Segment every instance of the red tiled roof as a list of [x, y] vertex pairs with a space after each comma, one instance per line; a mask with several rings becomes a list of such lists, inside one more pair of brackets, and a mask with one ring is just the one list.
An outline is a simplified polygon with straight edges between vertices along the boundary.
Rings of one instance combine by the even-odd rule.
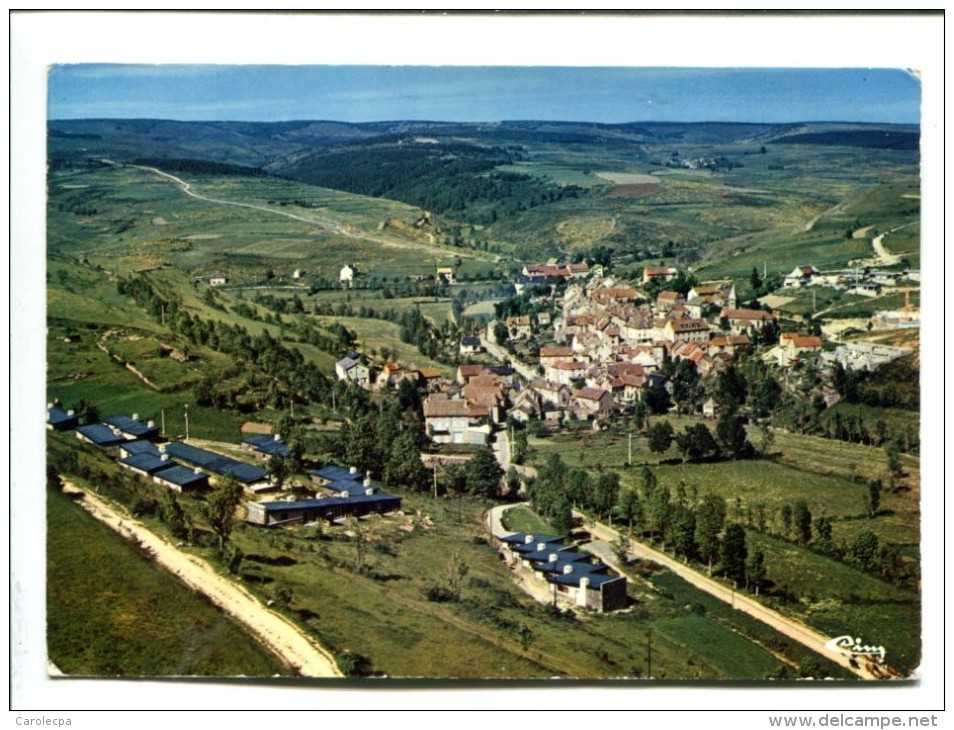
[[583, 388], [578, 390], [573, 391], [573, 398], [598, 401], [608, 392], [598, 388]]
[[723, 311], [723, 316], [729, 319], [744, 320], [762, 320], [775, 319], [775, 314], [761, 310], [737, 309], [727, 309]]
[[544, 347], [540, 349], [540, 358], [549, 357], [572, 357], [573, 353], [572, 348], [564, 346], [556, 346], [552, 347]]

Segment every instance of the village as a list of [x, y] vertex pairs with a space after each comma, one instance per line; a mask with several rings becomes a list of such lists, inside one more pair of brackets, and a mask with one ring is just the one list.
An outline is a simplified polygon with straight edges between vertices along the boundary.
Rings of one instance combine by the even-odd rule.
[[[492, 320], [474, 334], [461, 337], [455, 382], [446, 382], [438, 370], [387, 362], [377, 367], [356, 351], [336, 363], [337, 379], [376, 392], [398, 387], [407, 378], [427, 394], [424, 406], [427, 434], [435, 444], [486, 444], [505, 435], [507, 421], [538, 425], [552, 432], [584, 420], [598, 429], [613, 417], [654, 402], [672, 403], [672, 367], [686, 360], [701, 379], [724, 371], [741, 353], [756, 354], [766, 363], [777, 368], [812, 367], [825, 377], [835, 362], [847, 369], [869, 371], [912, 352], [909, 348], [859, 342], [841, 342], [823, 334], [817, 324], [808, 332], [766, 308], [740, 308], [734, 282], [727, 280], [693, 283], [685, 294], [666, 287], [681, 275], [677, 269], [664, 266], [646, 267], [638, 284], [604, 273], [601, 266], [551, 263], [526, 265], [515, 283], [515, 291], [527, 298], [531, 312]], [[918, 278], [917, 272], [844, 271], [825, 275], [812, 265], [799, 266], [784, 279], [783, 290], [832, 285], [850, 292]], [[874, 327], [918, 327], [919, 312], [906, 306], [903, 311], [877, 312], [871, 320]], [[715, 419], [720, 405], [710, 398], [697, 408], [701, 416]], [[528, 341], [550, 343], [526, 350]], [[833, 404], [838, 396], [830, 392], [825, 399]]]

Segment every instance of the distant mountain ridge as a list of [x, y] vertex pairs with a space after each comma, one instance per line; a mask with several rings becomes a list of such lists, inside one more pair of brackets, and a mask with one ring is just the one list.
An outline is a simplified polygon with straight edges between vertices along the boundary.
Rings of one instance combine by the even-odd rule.
[[[906, 149], [917, 148], [919, 129], [917, 125], [835, 123], [796, 123], [778, 124], [711, 122], [686, 123], [640, 122], [617, 124], [546, 121], [515, 121], [468, 123], [407, 120], [360, 123], [314, 120], [278, 122], [188, 122], [152, 119], [88, 119], [48, 121], [50, 157], [79, 152], [115, 157], [127, 162], [137, 158], [190, 158], [278, 170], [286, 158], [297, 160], [310, 152], [371, 142], [388, 144], [424, 135], [445, 140], [453, 137], [470, 143], [500, 145], [531, 143], [632, 145], [736, 143], [746, 141], [760, 144], [779, 143], [846, 144], [860, 146], [888, 146]], [[890, 145], [879, 145], [881, 131], [890, 137]]]

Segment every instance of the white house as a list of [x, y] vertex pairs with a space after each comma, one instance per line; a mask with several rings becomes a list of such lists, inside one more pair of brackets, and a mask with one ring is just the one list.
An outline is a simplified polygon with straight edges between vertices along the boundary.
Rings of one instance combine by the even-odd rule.
[[349, 356], [338, 361], [335, 366], [335, 371], [339, 380], [347, 381], [365, 387], [369, 384], [370, 374], [369, 368], [355, 358]]
[[339, 282], [342, 286], [351, 287], [354, 279], [357, 274], [356, 266], [347, 264], [341, 268], [339, 275]]

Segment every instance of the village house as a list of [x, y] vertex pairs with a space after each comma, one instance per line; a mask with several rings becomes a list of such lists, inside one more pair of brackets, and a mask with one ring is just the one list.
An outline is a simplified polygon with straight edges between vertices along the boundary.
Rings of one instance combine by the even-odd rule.
[[488, 417], [492, 423], [501, 423], [505, 418], [506, 389], [500, 378], [489, 372], [470, 378], [462, 390], [463, 397], [469, 405], [486, 411]]
[[224, 286], [228, 281], [228, 277], [224, 274], [218, 273], [214, 273], [209, 276], [209, 285], [214, 287], [219, 286]]
[[361, 387], [367, 387], [370, 380], [370, 373], [369, 368], [358, 359], [357, 353], [353, 353], [348, 356], [338, 361], [335, 365], [335, 372], [339, 380], [355, 384]]
[[558, 361], [545, 368], [544, 376], [551, 381], [565, 385], [570, 385], [576, 380], [581, 380], [584, 376], [587, 369], [587, 364], [576, 360], [570, 361]]
[[383, 366], [381, 371], [375, 380], [375, 387], [379, 390], [385, 390], [398, 387], [406, 375], [402, 367], [398, 363], [390, 362], [386, 362]]
[[669, 281], [675, 278], [678, 274], [678, 270], [674, 268], [666, 266], [654, 267], [644, 267], [642, 281], [645, 284], [655, 281]]
[[702, 417], [709, 419], [713, 419], [717, 416], [719, 408], [718, 403], [711, 397], [702, 404]]
[[480, 338], [476, 336], [465, 336], [461, 338], [459, 349], [459, 354], [462, 356], [468, 356], [477, 354], [483, 352], [483, 347]]
[[524, 339], [529, 338], [532, 334], [532, 323], [529, 315], [513, 316], [506, 318], [505, 323], [510, 335], [510, 339]]
[[724, 309], [721, 316], [727, 321], [732, 334], [748, 334], [752, 332], [761, 330], [764, 325], [769, 322], [775, 321], [776, 316], [772, 313], [761, 310], [739, 309]]
[[578, 420], [586, 420], [591, 418], [604, 419], [609, 416], [613, 408], [613, 401], [612, 394], [607, 390], [587, 387], [571, 392], [570, 407]]
[[703, 343], [707, 342], [709, 338], [710, 330], [708, 323], [704, 320], [688, 318], [676, 320], [668, 319], [663, 328], [663, 339], [671, 342], [679, 340], [679, 341]]
[[544, 368], [561, 361], [570, 361], [574, 359], [574, 353], [573, 348], [565, 346], [550, 346], [540, 348], [539, 359]]
[[468, 403], [464, 398], [450, 399], [446, 393], [433, 393], [426, 398], [423, 405], [425, 424], [429, 437], [436, 443], [467, 443], [479, 445], [486, 444], [492, 429], [490, 422], [490, 415], [487, 408]]
[[453, 267], [437, 267], [435, 278], [438, 284], [444, 283], [449, 284], [456, 284], [455, 271]]
[[821, 338], [800, 333], [782, 333], [779, 338], [779, 343], [776, 349], [778, 353], [778, 367], [788, 367], [804, 357], [820, 352], [823, 344]]
[[666, 313], [676, 306], [680, 306], [686, 304], [686, 299], [684, 295], [678, 292], [672, 291], [661, 291], [658, 295], [656, 301], [657, 310], [662, 313]]
[[416, 375], [418, 387], [422, 388], [427, 392], [437, 392], [442, 386], [444, 381], [442, 373], [437, 368], [429, 367], [418, 368], [414, 371]]
[[531, 381], [529, 387], [535, 392], [539, 394], [544, 403], [550, 404], [560, 409], [566, 409], [569, 405], [571, 389], [565, 384], [559, 382], [546, 380], [541, 378], [538, 378]]
[[813, 283], [813, 279], [818, 276], [821, 272], [812, 265], [797, 266], [783, 279], [783, 287], [790, 288], [799, 288], [809, 286]]
[[709, 340], [708, 347], [708, 351], [710, 355], [715, 355], [721, 353], [725, 353], [734, 355], [738, 349], [749, 347], [751, 344], [750, 338], [746, 335], [718, 335]]
[[467, 383], [469, 379], [483, 374], [486, 370], [486, 366], [482, 364], [460, 364], [457, 370], [456, 381], [462, 385]]
[[357, 266], [345, 264], [340, 270], [339, 275], [339, 283], [342, 287], [351, 288], [354, 280], [357, 275]]
[[698, 284], [691, 288], [687, 297], [687, 304], [692, 301], [699, 301], [703, 306], [718, 309], [734, 309], [737, 305], [737, 296], [734, 284], [730, 280], [721, 282], [710, 282]]

